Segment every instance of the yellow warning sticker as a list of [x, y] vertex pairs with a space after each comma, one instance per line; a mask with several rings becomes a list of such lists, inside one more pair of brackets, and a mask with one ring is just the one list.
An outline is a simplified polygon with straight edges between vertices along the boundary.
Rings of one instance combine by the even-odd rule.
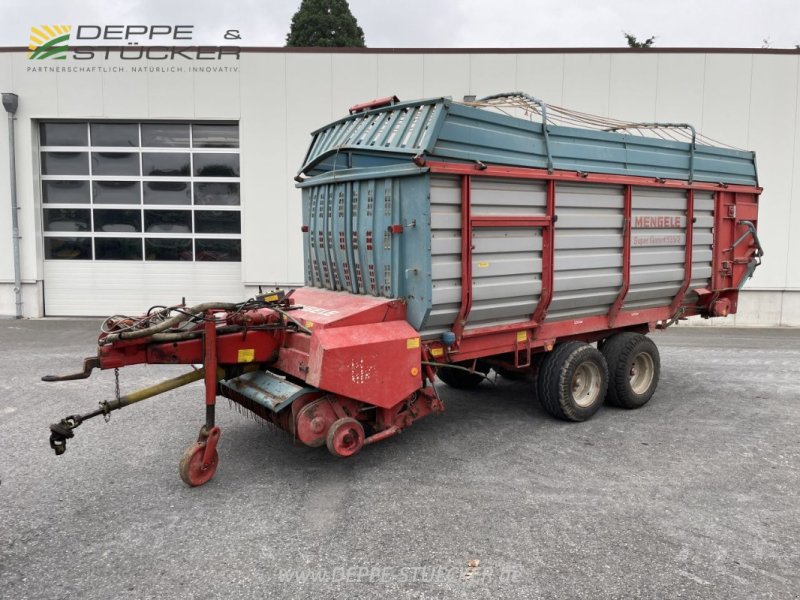
[[305, 327], [310, 329], [311, 328], [314, 326], [314, 323], [310, 321], [306, 321], [305, 323]]
[[413, 338], [407, 339], [407, 349], [416, 349], [420, 347], [420, 337], [417, 337]]
[[486, 261], [481, 261], [477, 263], [477, 266], [480, 268], [488, 268], [490, 263]]
[[443, 348], [435, 347], [431, 349], [431, 356], [435, 357], [439, 357], [443, 355], [445, 353], [444, 352]]
[[255, 350], [251, 348], [249, 349], [239, 349], [238, 352], [237, 362], [244, 363], [253, 362], [255, 357]]
[[527, 341], [528, 337], [527, 332], [525, 331], [519, 331], [517, 334], [516, 339], [518, 342], [522, 342]]
[[276, 302], [280, 299], [279, 298], [277, 294], [271, 294], [273, 295], [266, 296], [262, 299], [266, 302]]

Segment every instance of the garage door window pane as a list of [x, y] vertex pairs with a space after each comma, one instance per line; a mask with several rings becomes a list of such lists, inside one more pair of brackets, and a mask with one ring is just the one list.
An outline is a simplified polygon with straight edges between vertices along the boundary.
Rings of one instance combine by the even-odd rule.
[[193, 155], [194, 175], [198, 177], [239, 177], [240, 173], [239, 164], [239, 154], [202, 153], [197, 153]]
[[183, 210], [145, 210], [145, 230], [149, 233], [191, 233], [191, 212]]
[[196, 205], [240, 205], [239, 188], [239, 182], [204, 182], [194, 184], [194, 201]]
[[138, 153], [120, 153], [104, 152], [98, 153], [92, 152], [92, 174], [104, 176], [112, 175], [119, 176], [138, 176], [140, 172], [139, 163], [139, 157]]
[[55, 180], [42, 181], [42, 197], [44, 203], [51, 203], [74, 204], [78, 203], [87, 204], [90, 202], [90, 190], [88, 180], [69, 180], [65, 181]]
[[188, 205], [191, 204], [191, 188], [189, 182], [153, 181], [144, 183], [144, 204]]
[[44, 231], [69, 232], [89, 231], [91, 227], [90, 222], [90, 211], [87, 209], [56, 209], [48, 208], [44, 210]]
[[241, 260], [241, 240], [229, 239], [198, 239], [195, 241], [196, 247], [196, 260], [201, 261], [224, 261], [237, 262]]
[[190, 158], [188, 153], [152, 153], [144, 152], [142, 155], [142, 162], [143, 174], [146, 176], [190, 176]]
[[45, 255], [45, 259], [77, 259], [92, 260], [92, 255], [91, 238], [77, 238], [47, 237], [44, 239]]
[[45, 254], [48, 258], [93, 260], [202, 261], [241, 261], [241, 206], [239, 131], [237, 123], [173, 121], [141, 123], [126, 121], [86, 121], [80, 122], [44, 122], [39, 125], [42, 204], [40, 208]]
[[136, 232], [141, 232], [141, 213], [139, 210], [123, 209], [101, 209], [94, 211], [94, 231], [99, 232], [115, 233]]
[[88, 154], [84, 152], [41, 152], [41, 167], [43, 175], [88, 175], [89, 171]]
[[95, 246], [95, 260], [142, 260], [142, 242], [141, 238], [95, 238], [94, 242]]
[[190, 137], [188, 124], [142, 124], [141, 128], [142, 142], [142, 147], [189, 147], [189, 143]]
[[90, 127], [91, 133], [91, 145], [95, 146], [118, 147], [139, 147], [139, 133], [137, 124], [123, 123], [92, 123]]
[[192, 136], [193, 146], [197, 148], [211, 147], [222, 148], [239, 148], [239, 136], [238, 125], [224, 124], [194, 124], [192, 127]]
[[216, 233], [237, 234], [241, 231], [240, 214], [238, 211], [207, 211], [199, 210], [195, 212], [195, 233]]
[[41, 146], [88, 146], [87, 125], [84, 121], [84, 123], [42, 123], [40, 127], [40, 142]]
[[152, 238], [145, 238], [145, 254], [146, 260], [177, 261], [193, 261], [192, 244], [192, 239]]
[[93, 184], [94, 204], [141, 204], [140, 182], [118, 181], [95, 181]]

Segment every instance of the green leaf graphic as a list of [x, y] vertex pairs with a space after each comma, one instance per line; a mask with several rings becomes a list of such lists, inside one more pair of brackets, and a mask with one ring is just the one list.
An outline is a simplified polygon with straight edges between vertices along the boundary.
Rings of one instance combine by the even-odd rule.
[[68, 46], [58, 46], [58, 44], [68, 42], [70, 35], [66, 34], [52, 39], [38, 47], [32, 52], [29, 58], [32, 59], [43, 59], [68, 50]]

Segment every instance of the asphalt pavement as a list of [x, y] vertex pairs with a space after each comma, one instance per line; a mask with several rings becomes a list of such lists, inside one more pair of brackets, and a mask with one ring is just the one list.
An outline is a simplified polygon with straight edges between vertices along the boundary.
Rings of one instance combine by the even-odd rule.
[[[295, 446], [287, 435], [242, 416], [221, 398], [218, 422], [221, 426], [220, 465], [214, 479], [204, 487], [190, 489], [179, 480], [177, 466], [181, 453], [195, 438], [204, 416], [202, 386], [198, 383], [115, 413], [107, 425], [100, 418], [82, 425], [63, 456], [55, 457], [48, 445], [48, 424], [113, 397], [113, 372], [101, 372], [82, 382], [43, 383], [40, 375], [78, 371], [82, 358], [93, 354], [99, 320], [0, 320], [0, 599], [281, 598], [799, 598], [800, 587], [800, 330], [681, 328], [653, 335], [663, 360], [660, 387], [648, 406], [632, 412], [605, 406], [591, 421], [580, 424], [556, 422], [539, 407], [532, 381], [498, 381], [467, 393], [440, 386], [447, 412], [420, 421], [400, 435], [367, 448], [354, 458], [338, 461], [324, 450]], [[185, 367], [136, 366], [121, 370], [122, 393], [180, 373]]]

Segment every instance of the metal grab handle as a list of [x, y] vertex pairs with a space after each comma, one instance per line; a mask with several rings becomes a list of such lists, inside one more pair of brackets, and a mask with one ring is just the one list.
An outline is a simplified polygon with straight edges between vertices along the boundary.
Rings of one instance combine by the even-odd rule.
[[688, 129], [691, 133], [689, 172], [689, 183], [693, 183], [694, 177], [694, 169], [697, 133], [695, 127], [690, 124], [686, 123], [652, 122], [641, 122], [617, 126], [605, 129], [604, 131], [613, 132], [622, 131], [630, 129], [666, 129], [670, 128], [679, 129]]
[[755, 244], [756, 251], [752, 259], [750, 260], [746, 271], [737, 288], [741, 290], [746, 282], [751, 278], [755, 270], [761, 263], [761, 259], [764, 255], [763, 247], [761, 245], [755, 225], [752, 221], [746, 220], [741, 220], [737, 223], [745, 226], [749, 229], [736, 240], [732, 246], [732, 250], [744, 241], [748, 236], [752, 236]]
[[752, 235], [757, 249], [756, 257], [761, 258], [764, 254], [764, 252], [759, 239], [756, 228], [753, 222], [748, 220], [739, 220], [738, 224], [747, 226], [748, 230], [739, 237], [733, 244], [732, 248], [736, 248], [748, 235]]
[[543, 136], [547, 161], [547, 169], [551, 174], [554, 169], [554, 165], [549, 140], [549, 134], [547, 126], [547, 104], [543, 101], [528, 94], [523, 92], [504, 92], [483, 97], [477, 100], [477, 102], [485, 102], [498, 99], [518, 97], [539, 106], [541, 110]]

